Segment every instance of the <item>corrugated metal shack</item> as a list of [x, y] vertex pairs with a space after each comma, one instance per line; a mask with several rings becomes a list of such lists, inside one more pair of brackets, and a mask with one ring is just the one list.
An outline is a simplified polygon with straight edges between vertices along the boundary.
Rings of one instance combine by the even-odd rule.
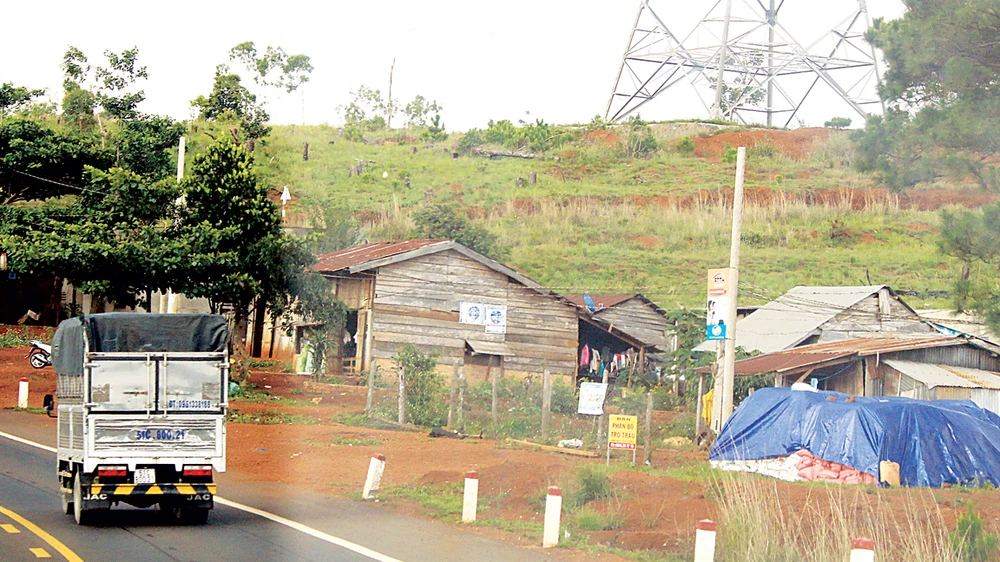
[[[342, 351], [347, 374], [361, 372], [376, 364], [391, 376], [396, 355], [409, 343], [423, 352], [437, 354], [439, 369], [449, 375], [454, 367], [463, 367], [467, 379], [483, 379], [492, 368], [514, 374], [540, 373], [546, 365], [553, 374], [575, 375], [577, 367], [580, 329], [599, 330], [621, 346], [642, 348], [651, 346], [585, 312], [563, 298], [516, 271], [458, 243], [447, 240], [413, 240], [402, 242], [371, 243], [320, 256], [313, 268], [331, 281], [335, 295], [346, 303], [349, 312]], [[501, 318], [502, 326], [490, 324], [492, 318]], [[477, 315], [485, 313], [486, 321]]]
[[803, 346], [735, 362], [736, 375], [775, 374], [775, 386], [788, 386], [796, 382], [813, 383], [817, 388], [865, 396], [905, 396], [920, 399], [970, 399], [980, 406], [1000, 414], [1000, 346], [974, 336], [937, 336], [933, 337], [907, 338], [855, 339]]

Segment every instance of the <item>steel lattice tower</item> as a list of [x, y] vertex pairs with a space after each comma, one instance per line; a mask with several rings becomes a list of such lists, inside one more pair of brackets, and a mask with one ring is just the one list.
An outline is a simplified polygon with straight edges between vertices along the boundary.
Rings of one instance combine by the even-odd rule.
[[879, 72], [875, 49], [863, 38], [870, 22], [865, 0], [847, 2], [846, 17], [813, 43], [804, 47], [778, 19], [787, 0], [717, 0], [702, 20], [685, 36], [676, 35], [668, 25], [671, 1], [667, 0], [641, 0], [638, 12], [605, 115], [606, 119], [618, 122], [668, 90], [685, 85], [693, 87], [710, 117], [745, 122], [764, 122], [788, 127], [811, 94], [822, 88], [830, 90], [862, 117], [881, 104], [876, 92]]

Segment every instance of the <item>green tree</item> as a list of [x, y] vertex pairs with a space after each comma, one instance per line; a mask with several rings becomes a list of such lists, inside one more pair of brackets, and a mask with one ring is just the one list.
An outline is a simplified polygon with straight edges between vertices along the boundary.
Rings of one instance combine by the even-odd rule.
[[832, 128], [837, 129], [843, 129], [850, 126], [852, 122], [851, 118], [838, 117], [834, 117], [824, 123], [824, 127]]
[[229, 56], [230, 60], [240, 62], [246, 69], [252, 73], [255, 82], [262, 85], [277, 87], [291, 93], [308, 81], [311, 73], [314, 69], [309, 56], [303, 54], [287, 55], [281, 47], [274, 47], [268, 46], [263, 54], [259, 54], [253, 41], [246, 41], [237, 45], [230, 50]]
[[39, 97], [45, 94], [45, 90], [34, 90], [23, 87], [16, 87], [10, 82], [0, 84], [0, 125], [5, 117], [9, 114], [26, 108], [34, 98]]
[[85, 169], [89, 166], [105, 169], [113, 164], [113, 154], [101, 149], [92, 139], [85, 136], [64, 134], [45, 127], [32, 120], [16, 118], [0, 123], [0, 199], [6, 206], [13, 202], [56, 197], [80, 192], [76, 187], [86, 183]]
[[414, 215], [414, 220], [421, 235], [430, 238], [448, 239], [453, 240], [489, 257], [501, 261], [507, 258], [509, 250], [501, 244], [494, 234], [483, 228], [471, 224], [467, 218], [461, 215], [457, 208], [453, 205], [438, 203], [419, 209]]
[[444, 109], [435, 101], [429, 101], [421, 95], [416, 95], [414, 99], [405, 106], [403, 112], [407, 119], [408, 126], [415, 127], [426, 127], [431, 115], [439, 114]]
[[241, 77], [237, 74], [231, 73], [227, 65], [218, 65], [216, 71], [212, 91], [208, 97], [199, 96], [190, 103], [199, 110], [199, 118], [209, 121], [234, 121], [240, 123], [240, 129], [246, 139], [255, 139], [262, 138], [270, 134], [271, 128], [266, 125], [269, 116], [262, 104], [257, 102], [257, 97], [241, 84]]
[[368, 131], [376, 131], [385, 129], [387, 125], [387, 120], [390, 110], [394, 115], [399, 103], [392, 99], [391, 103], [383, 98], [380, 90], [371, 88], [361, 85], [358, 89], [350, 91], [351, 101], [348, 105], [339, 107], [344, 119], [345, 125], [349, 128], [356, 128], [363, 132]]
[[885, 119], [870, 118], [863, 129], [855, 134], [859, 142], [857, 166], [863, 171], [872, 170], [898, 188], [941, 177], [965, 178], [972, 176], [983, 188], [1000, 189], [996, 168], [986, 161], [1000, 149], [1000, 94], [995, 86], [1000, 79], [1000, 44], [996, 40], [1000, 17], [995, 0], [904, 0], [907, 9], [902, 18], [890, 21], [876, 20], [867, 37], [882, 51], [888, 67], [880, 89], [880, 96], [890, 109]]

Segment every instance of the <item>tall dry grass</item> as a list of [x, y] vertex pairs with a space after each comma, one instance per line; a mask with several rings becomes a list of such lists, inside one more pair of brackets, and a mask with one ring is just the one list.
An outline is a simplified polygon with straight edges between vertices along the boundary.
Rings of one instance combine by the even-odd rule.
[[786, 494], [779, 493], [779, 482], [726, 474], [714, 483], [719, 511], [719, 528], [716, 560], [732, 562], [843, 562], [849, 559], [850, 543], [854, 538], [865, 537], [875, 540], [877, 560], [886, 561], [927, 562], [961, 562], [962, 558], [953, 550], [944, 517], [936, 503], [918, 495], [927, 491], [914, 490], [888, 497], [882, 490], [858, 487], [826, 486], [810, 486], [805, 499], [792, 502]]

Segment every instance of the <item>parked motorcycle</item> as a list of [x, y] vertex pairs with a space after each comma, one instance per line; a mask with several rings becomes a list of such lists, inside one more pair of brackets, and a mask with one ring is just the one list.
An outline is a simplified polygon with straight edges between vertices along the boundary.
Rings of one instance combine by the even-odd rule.
[[43, 343], [37, 340], [30, 340], [31, 347], [32, 346], [25, 358], [28, 359], [31, 366], [37, 369], [41, 369], [47, 366], [51, 365], [51, 346]]

